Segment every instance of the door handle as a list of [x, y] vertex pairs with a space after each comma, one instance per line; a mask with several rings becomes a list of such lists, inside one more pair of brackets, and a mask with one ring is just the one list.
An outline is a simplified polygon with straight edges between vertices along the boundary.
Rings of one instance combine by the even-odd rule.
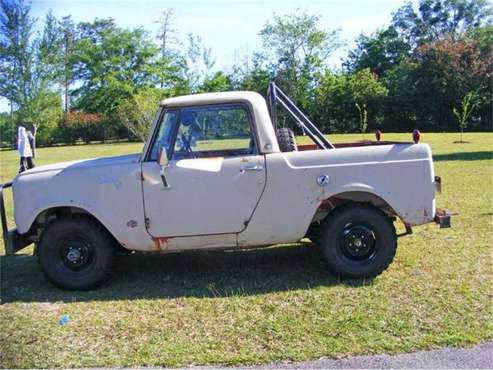
[[257, 164], [255, 165], [246, 166], [242, 167], [242, 171], [261, 171], [263, 170], [263, 166]]

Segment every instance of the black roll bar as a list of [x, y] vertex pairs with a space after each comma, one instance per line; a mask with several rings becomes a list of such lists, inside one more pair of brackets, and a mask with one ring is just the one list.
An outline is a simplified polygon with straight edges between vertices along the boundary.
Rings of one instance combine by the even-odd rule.
[[8, 234], [8, 226], [7, 222], [5, 205], [3, 195], [3, 191], [4, 189], [12, 186], [12, 182], [8, 182], [6, 183], [0, 184], [0, 219], [2, 226], [2, 231], [4, 243], [6, 242]]
[[301, 129], [308, 134], [308, 135], [320, 149], [334, 149], [335, 147], [323, 134], [318, 128], [291, 100], [274, 82], [270, 82], [267, 94], [267, 99], [271, 120], [274, 126], [274, 129], [277, 130], [277, 104], [279, 103], [294, 120]]

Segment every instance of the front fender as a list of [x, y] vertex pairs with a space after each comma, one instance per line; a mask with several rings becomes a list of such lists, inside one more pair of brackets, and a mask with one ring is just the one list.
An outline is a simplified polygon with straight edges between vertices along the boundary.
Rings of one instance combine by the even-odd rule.
[[13, 182], [14, 204], [14, 216], [17, 227], [20, 233], [24, 233], [28, 231], [36, 218], [43, 212], [51, 208], [60, 207], [75, 207], [83, 210], [97, 219], [124, 247], [134, 250], [149, 250], [153, 248], [152, 242], [146, 231], [142, 195], [140, 163], [116, 163], [109, 166], [89, 167], [34, 173], [23, 176], [18, 176]]

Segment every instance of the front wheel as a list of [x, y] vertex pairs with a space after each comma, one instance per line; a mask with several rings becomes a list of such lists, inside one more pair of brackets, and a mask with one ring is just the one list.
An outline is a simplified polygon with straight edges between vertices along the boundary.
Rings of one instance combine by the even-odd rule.
[[373, 277], [383, 272], [391, 263], [395, 255], [397, 247], [397, 239], [395, 229], [391, 220], [381, 210], [367, 206], [359, 206], [350, 205], [336, 210], [324, 221], [320, 230], [319, 244], [330, 270], [338, 276], [354, 278], [367, 277]]
[[57, 286], [65, 289], [84, 290], [95, 288], [108, 278], [112, 269], [114, 258], [114, 249], [112, 241], [106, 231], [96, 223], [84, 218], [74, 218], [58, 220], [52, 224], [43, 232], [38, 252], [39, 260], [43, 271], [49, 280]]

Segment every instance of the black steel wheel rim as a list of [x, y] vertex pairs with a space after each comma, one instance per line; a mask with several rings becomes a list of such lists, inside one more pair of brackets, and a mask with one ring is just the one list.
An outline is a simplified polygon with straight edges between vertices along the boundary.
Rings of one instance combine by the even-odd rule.
[[351, 260], [358, 261], [363, 261], [371, 259], [376, 255], [376, 233], [370, 226], [362, 224], [346, 224], [341, 232], [338, 242], [340, 250], [345, 257]]
[[73, 237], [64, 240], [60, 245], [59, 251], [63, 264], [71, 270], [75, 270], [75, 271], [83, 269], [86, 266], [93, 260], [94, 254], [94, 248], [92, 244], [83, 238]]

